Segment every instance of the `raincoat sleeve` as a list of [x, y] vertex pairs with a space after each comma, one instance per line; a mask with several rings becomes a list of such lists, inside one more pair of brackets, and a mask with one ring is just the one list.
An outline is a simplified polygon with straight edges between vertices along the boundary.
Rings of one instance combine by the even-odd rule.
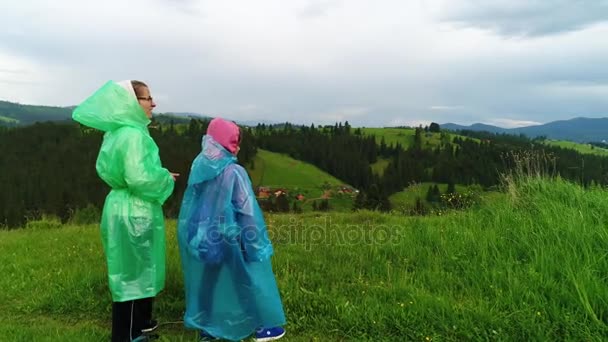
[[242, 248], [245, 260], [250, 262], [267, 260], [273, 254], [273, 250], [261, 210], [254, 195], [250, 179], [246, 172], [241, 166], [234, 167], [235, 173], [232, 195], [232, 204], [235, 211], [236, 221], [241, 230], [241, 240]]
[[174, 181], [170, 173], [167, 169], [162, 167], [158, 153], [158, 149], [152, 139], [136, 129], [130, 128], [122, 128], [120, 133], [121, 137], [119, 146], [123, 149], [124, 167], [124, 178], [130, 192], [139, 197], [147, 201], [158, 203], [162, 205], [171, 194], [174, 188]]

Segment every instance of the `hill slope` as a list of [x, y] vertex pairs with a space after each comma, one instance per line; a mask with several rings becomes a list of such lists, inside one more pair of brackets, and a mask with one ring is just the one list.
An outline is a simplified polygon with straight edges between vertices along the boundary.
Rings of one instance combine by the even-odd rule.
[[[340, 214], [268, 215], [267, 220], [275, 249], [273, 266], [288, 318], [286, 341], [386, 340], [447, 341], [503, 340], [508, 341], [603, 340], [608, 332], [606, 324], [608, 288], [604, 278], [608, 271], [605, 247], [608, 243], [604, 227], [608, 219], [608, 197], [605, 190], [598, 188], [586, 189], [561, 181], [531, 179], [510, 186], [509, 195], [484, 207], [468, 212], [421, 218], [365, 212]], [[110, 300], [99, 233], [96, 226], [62, 226], [55, 222], [43, 221], [17, 231], [0, 231], [0, 303], [0, 336], [7, 341], [96, 341], [108, 339], [110, 324]], [[184, 307], [182, 278], [175, 234], [175, 221], [169, 221], [167, 229], [167, 279], [165, 291], [159, 295], [156, 306], [157, 317], [163, 324], [158, 331], [166, 341], [193, 340], [195, 333], [186, 331], [180, 323]]]
[[282, 189], [287, 191], [290, 196], [303, 195], [299, 205], [305, 212], [313, 210], [313, 203], [317, 200], [328, 199], [332, 211], [351, 211], [354, 199], [354, 195], [343, 194], [341, 190], [343, 186], [350, 187], [340, 180], [312, 165], [302, 161], [294, 159], [286, 155], [259, 149], [251, 169], [251, 165], [247, 166], [254, 188], [261, 186], [272, 189]]
[[[463, 130], [487, 131], [493, 133], [524, 134], [530, 137], [545, 136], [552, 139], [561, 140], [567, 140], [579, 142], [599, 142], [608, 139], [608, 118], [590, 118], [580, 117], [575, 119], [554, 121], [541, 125], [508, 129], [485, 124], [478, 123], [468, 126], [451, 123], [442, 124], [441, 127], [448, 130]], [[0, 101], [0, 125], [8, 126], [25, 125], [40, 121], [57, 121], [70, 120], [72, 107], [34, 106], [5, 101]], [[398, 142], [405, 146], [412, 142], [413, 129], [400, 129], [364, 128], [363, 131], [367, 134], [380, 136], [384, 134], [387, 144]], [[199, 118], [210, 118], [203, 114], [187, 112], [168, 112], [167, 116], [174, 116], [176, 120], [187, 121], [192, 117]], [[236, 121], [244, 126], [254, 126], [258, 123], [274, 123], [266, 120]], [[385, 130], [380, 135], [379, 130]]]
[[26, 105], [4, 101], [0, 101], [0, 125], [16, 126], [17, 125], [25, 125], [43, 121], [66, 121], [71, 119], [72, 107], [63, 107], [41, 106]]
[[320, 187], [325, 183], [332, 185], [340, 185], [345, 183], [314, 166], [305, 162], [300, 161], [283, 154], [271, 152], [263, 149], [259, 149], [254, 161], [254, 167], [247, 167], [254, 186], [285, 187], [293, 188], [297, 187], [308, 188]]

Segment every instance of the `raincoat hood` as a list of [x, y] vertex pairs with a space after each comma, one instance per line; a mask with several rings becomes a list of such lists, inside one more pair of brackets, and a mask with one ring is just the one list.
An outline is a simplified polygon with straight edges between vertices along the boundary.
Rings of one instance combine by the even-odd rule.
[[204, 135], [202, 141], [202, 150], [193, 162], [188, 182], [188, 185], [198, 184], [212, 179], [216, 177], [229, 165], [237, 162], [237, 158], [219, 143], [210, 135]]
[[214, 138], [213, 139], [230, 152], [234, 154], [237, 150], [240, 142], [240, 131], [238, 126], [233, 122], [225, 120], [221, 118], [214, 118], [209, 124], [207, 130], [207, 134]]
[[129, 81], [116, 82], [109, 81], [74, 109], [72, 116], [74, 120], [86, 126], [100, 130], [105, 132], [112, 131], [125, 126], [140, 128], [145, 128], [150, 122], [137, 100], [135, 93]]

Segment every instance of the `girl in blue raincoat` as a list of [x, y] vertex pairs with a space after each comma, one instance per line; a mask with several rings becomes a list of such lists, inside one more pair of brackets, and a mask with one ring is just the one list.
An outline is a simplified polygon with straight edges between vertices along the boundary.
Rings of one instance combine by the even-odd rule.
[[225, 339], [237, 341], [254, 334], [257, 341], [270, 341], [281, 337], [286, 333], [280, 326], [285, 325], [285, 318], [270, 259], [273, 252], [262, 213], [254, 195], [250, 179], [244, 168], [236, 163], [240, 140], [239, 128], [236, 124], [216, 117], [211, 121], [202, 142], [202, 150], [193, 162], [179, 217], [178, 228], [178, 239], [185, 283], [186, 309], [183, 322], [187, 328], [196, 329], [201, 332], [201, 340]]

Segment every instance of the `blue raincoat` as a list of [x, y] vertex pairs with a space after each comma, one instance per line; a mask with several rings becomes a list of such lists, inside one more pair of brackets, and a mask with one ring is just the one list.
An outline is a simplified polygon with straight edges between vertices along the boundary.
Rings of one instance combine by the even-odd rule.
[[254, 196], [250, 179], [244, 168], [235, 163], [237, 158], [208, 135], [204, 135], [202, 143], [202, 151], [194, 160], [180, 212], [178, 226], [178, 239], [185, 285], [186, 305], [184, 323], [187, 328], [202, 330], [216, 337], [232, 340], [240, 340], [252, 334], [256, 328], [281, 326], [285, 324], [285, 318], [270, 259], [273, 252], [262, 213]]

